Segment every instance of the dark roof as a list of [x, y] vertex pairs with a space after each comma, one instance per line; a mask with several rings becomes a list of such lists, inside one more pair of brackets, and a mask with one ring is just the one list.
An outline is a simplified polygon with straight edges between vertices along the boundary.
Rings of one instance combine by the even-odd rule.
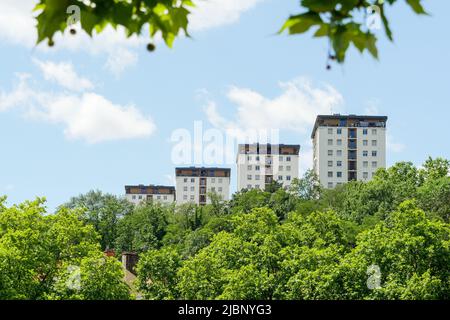
[[266, 144], [254, 143], [252, 144], [239, 144], [238, 149], [238, 154], [279, 154], [294, 155], [298, 155], [300, 150], [301, 145], [295, 144], [272, 144], [268, 143]]
[[[314, 138], [317, 129], [322, 121], [335, 119], [342, 120], [353, 120], [357, 123], [367, 123], [367, 125], [355, 125], [355, 127], [380, 127], [377, 125], [369, 125], [371, 121], [375, 123], [380, 122], [384, 123], [388, 120], [387, 116], [362, 115], [358, 115], [352, 114], [348, 115], [334, 114], [332, 115], [318, 115], [315, 122], [311, 136], [311, 138]], [[345, 127], [347, 126], [342, 126]]]
[[[193, 167], [179, 167], [175, 168], [176, 176], [193, 176], [220, 177], [229, 177], [230, 175], [231, 170], [230, 168], [208, 167], [197, 167], [191, 166]], [[218, 176], [215, 174], [219, 172], [221, 172], [225, 173], [225, 176]], [[188, 172], [187, 174], [183, 174], [180, 172], [184, 171], [182, 172]]]
[[163, 190], [167, 190], [170, 192], [168, 193], [163, 193], [166, 194], [174, 194], [175, 192], [175, 187], [173, 186], [152, 185], [147, 186], [143, 185], [127, 185], [126, 187], [125, 185], [126, 194], [132, 194], [130, 189], [140, 189], [140, 194], [157, 194], [161, 192]]

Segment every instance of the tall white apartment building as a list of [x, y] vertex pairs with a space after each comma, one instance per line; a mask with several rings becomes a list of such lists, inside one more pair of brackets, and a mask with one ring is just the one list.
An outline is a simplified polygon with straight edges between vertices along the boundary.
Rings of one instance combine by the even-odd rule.
[[318, 176], [323, 186], [327, 188], [333, 188], [338, 185], [354, 180], [368, 181], [372, 178], [377, 169], [386, 167], [386, 128], [387, 116], [369, 116], [347, 115], [333, 114], [335, 115], [318, 115], [312, 132], [314, 171]]
[[265, 190], [266, 186], [274, 181], [277, 181], [287, 188], [295, 178], [299, 177], [299, 157], [300, 145], [287, 145], [281, 144], [277, 145], [265, 144], [257, 144], [242, 144], [238, 146], [237, 163], [237, 172], [238, 190], [255, 188]]
[[158, 186], [152, 185], [148, 186], [140, 185], [135, 186], [125, 186], [126, 195], [126, 199], [132, 203], [137, 205], [143, 202], [152, 201], [166, 204], [175, 203], [175, 187], [171, 186]]
[[210, 168], [187, 167], [183, 168], [176, 168], [176, 204], [193, 203], [200, 205], [211, 204], [208, 193], [215, 193], [221, 196], [223, 200], [229, 200], [230, 196], [230, 175], [231, 169], [225, 168]]

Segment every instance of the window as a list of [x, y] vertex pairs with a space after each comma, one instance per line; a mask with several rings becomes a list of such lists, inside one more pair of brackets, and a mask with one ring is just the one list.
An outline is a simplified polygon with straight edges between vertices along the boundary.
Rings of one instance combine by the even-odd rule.
[[188, 187], [186, 186], [184, 186], [183, 189], [183, 191], [188, 191]]
[[337, 154], [338, 157], [341, 157], [342, 155], [342, 150], [337, 150], [336, 154]]
[[375, 146], [373, 147], [377, 146], [377, 140], [372, 140], [372, 146]]
[[291, 180], [291, 176], [287, 175], [289, 176], [286, 176], [286, 180], [289, 181]]
[[333, 183], [332, 182], [328, 182], [328, 188], [331, 188], [329, 189], [333, 188]]
[[368, 155], [368, 151], [363, 151], [363, 157], [367, 157]]
[[194, 183], [195, 182], [195, 178], [191, 178], [191, 182]]
[[368, 161], [364, 161], [363, 163], [363, 167], [366, 168], [368, 167]]
[[279, 156], [279, 161], [283, 161], [283, 156]]
[[340, 167], [342, 166], [342, 161], [337, 161], [337, 166]]
[[211, 187], [211, 191], [214, 192], [215, 192], [215, 187]]
[[221, 179], [220, 177], [218, 180], [219, 183], [222, 183], [223, 181], [222, 177]]
[[333, 156], [333, 150], [328, 150], [328, 156]]
[[333, 140], [332, 139], [328, 139], [328, 144], [329, 146], [333, 145]]
[[337, 129], [337, 134], [340, 134], [338, 135], [342, 134], [342, 129], [340, 128]]
[[183, 195], [183, 200], [187, 200], [187, 195]]
[[328, 134], [332, 134], [333, 133], [333, 129], [332, 128], [328, 128]]
[[328, 161], [328, 167], [332, 167], [333, 165], [333, 161]]
[[221, 192], [222, 192], [223, 188], [222, 187], [218, 187], [218, 191]]
[[190, 189], [191, 192], [194, 192], [195, 191], [195, 187], [192, 186]]
[[289, 156], [287, 156], [286, 159], [286, 161], [290, 162], [291, 161], [291, 157]]
[[372, 168], [377, 168], [377, 161], [372, 161]]
[[279, 175], [281, 176], [278, 176], [278, 180], [281, 181], [283, 180], [283, 176]]
[[333, 172], [332, 171], [328, 171], [328, 177], [331, 178], [333, 177]]
[[252, 180], [252, 175], [247, 175], [247, 179], [250, 180]]
[[184, 183], [187, 183], [188, 181], [188, 179], [186, 178], [184, 178]]
[[247, 189], [251, 189], [252, 187], [253, 186], [249, 184], [248, 186], [247, 184]]
[[252, 169], [252, 165], [248, 165], [248, 171], [251, 171]]
[[141, 194], [139, 197], [139, 200], [142, 200], [143, 198]]
[[291, 166], [286, 166], [286, 171], [291, 171]]
[[337, 172], [337, 176], [338, 178], [342, 178], [342, 172]]
[[279, 166], [279, 171], [283, 171], [284, 169], [284, 167], [283, 166]]
[[260, 157], [258, 156], [256, 156], [256, 161], [260, 161]]
[[260, 171], [260, 166], [258, 165], [256, 165], [255, 168], [256, 171]]
[[132, 197], [133, 200], [136, 200], [136, 196], [134, 194]]
[[368, 179], [368, 172], [363, 172], [363, 179]]
[[192, 196], [191, 194], [190, 199], [191, 200], [193, 201], [195, 199], [193, 194]]
[[255, 180], [260, 180], [260, 175], [255, 175]]
[[215, 178], [211, 178], [211, 182], [214, 183], [215, 183]]
[[368, 140], [363, 140], [363, 146], [368, 146]]
[[157, 198], [159, 201], [161, 198], [161, 196], [158, 195]]
[[260, 185], [255, 185], [255, 188], [259, 189], [260, 187]]
[[340, 146], [342, 145], [342, 139], [337, 139], [337, 145]]
[[368, 134], [368, 130], [367, 129], [363, 129], [363, 135], [367, 135]]
[[169, 198], [166, 196], [164, 196], [163, 199], [166, 200]]
[[377, 151], [372, 151], [372, 156], [375, 157], [377, 156]]
[[377, 133], [377, 129], [372, 129], [372, 135], [376, 135]]

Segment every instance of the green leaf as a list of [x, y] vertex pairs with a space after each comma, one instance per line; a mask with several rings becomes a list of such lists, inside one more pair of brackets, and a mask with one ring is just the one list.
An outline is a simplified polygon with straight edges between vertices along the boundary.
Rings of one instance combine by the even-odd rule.
[[414, 11], [415, 13], [419, 14], [423, 14], [427, 15], [428, 13], [426, 12], [421, 4], [421, 0], [406, 0], [406, 1], [409, 5]]
[[291, 17], [286, 21], [284, 25], [279, 32], [282, 32], [288, 28], [289, 34], [298, 34], [303, 33], [309, 30], [312, 26], [317, 25], [321, 25], [323, 22], [318, 13], [310, 12], [305, 13]]
[[100, 29], [100, 31], [104, 28], [106, 24], [104, 23], [98, 25], [99, 21], [100, 20], [98, 16], [89, 11], [82, 11], [80, 16], [80, 20], [82, 28], [91, 36], [92, 36], [92, 32], [95, 27], [98, 33]]
[[388, 20], [385, 14], [384, 6], [380, 6], [380, 13], [384, 28], [386, 35], [389, 39], [389, 40], [393, 41], [393, 35], [391, 30], [389, 24]]
[[340, 1], [338, 0], [302, 0], [301, 3], [302, 6], [307, 8], [312, 11], [317, 12], [325, 12], [333, 10]]
[[346, 52], [350, 44], [350, 38], [348, 33], [347, 32], [347, 27], [344, 25], [342, 25], [337, 27], [336, 31], [331, 37], [332, 45], [335, 52], [337, 61], [340, 63], [344, 62]]
[[329, 32], [329, 25], [325, 23], [324, 23], [320, 25], [319, 29], [315, 32], [314, 37], [321, 37], [328, 36]]

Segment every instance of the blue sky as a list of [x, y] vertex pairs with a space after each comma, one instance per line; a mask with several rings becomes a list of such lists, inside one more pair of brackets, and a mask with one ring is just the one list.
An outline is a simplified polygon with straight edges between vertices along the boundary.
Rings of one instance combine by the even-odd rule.
[[[293, 37], [274, 35], [288, 15], [300, 12], [297, 0], [212, 0], [210, 5], [203, 4], [193, 18], [192, 39], [178, 39], [173, 49], [168, 49], [158, 40], [156, 52], [148, 53], [145, 48], [148, 38], [138, 38], [127, 40], [112, 31], [91, 41], [81, 34], [57, 38], [55, 48], [33, 45], [35, 35], [30, 11], [34, 2], [6, 0], [0, 4], [0, 129], [0, 194], [8, 195], [8, 204], [16, 203], [39, 196], [45, 196], [51, 209], [66, 201], [72, 196], [95, 189], [122, 195], [126, 184], [172, 184], [175, 165], [170, 157], [174, 146], [171, 136], [176, 129], [186, 129], [193, 133], [195, 121], [202, 121], [204, 129], [213, 128], [261, 129], [270, 124], [281, 128], [280, 142], [301, 144], [302, 171], [311, 165], [310, 134], [315, 114], [334, 112], [361, 114], [369, 113], [388, 115], [388, 165], [401, 161], [411, 161], [419, 166], [428, 156], [450, 158], [450, 146], [447, 121], [450, 117], [450, 45], [448, 34], [449, 1], [432, 0], [423, 2], [431, 17], [417, 17], [402, 1], [387, 11], [396, 41], [392, 44], [379, 32], [380, 61], [376, 61], [351, 49], [344, 66], [334, 66], [330, 72], [325, 69], [327, 46], [324, 39], [312, 39], [310, 35]], [[232, 191], [237, 187], [233, 175]]]

